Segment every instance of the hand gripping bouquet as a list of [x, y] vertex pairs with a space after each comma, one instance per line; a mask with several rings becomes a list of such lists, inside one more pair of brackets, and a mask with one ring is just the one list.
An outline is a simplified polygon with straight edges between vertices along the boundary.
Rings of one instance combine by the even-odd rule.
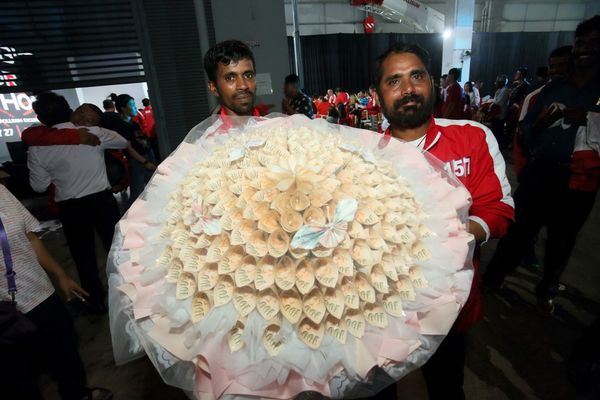
[[468, 296], [472, 278], [472, 236], [464, 230], [470, 197], [463, 185], [445, 173], [438, 160], [397, 139], [380, 148], [380, 135], [294, 115], [290, 117], [220, 119], [214, 116], [195, 127], [172, 155], [161, 164], [145, 191], [120, 222], [109, 257], [110, 319], [115, 357], [119, 364], [147, 353], [166, 383], [185, 389], [194, 398], [292, 398], [305, 391], [316, 391], [331, 398], [357, 398], [371, 395], [426, 362], [448, 332]]

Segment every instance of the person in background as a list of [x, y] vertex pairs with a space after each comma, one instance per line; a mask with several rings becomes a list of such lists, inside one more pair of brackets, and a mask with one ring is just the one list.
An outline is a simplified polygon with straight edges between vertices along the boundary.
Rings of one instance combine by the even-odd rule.
[[312, 101], [311, 101], [313, 109], [313, 115], [316, 117], [319, 112], [317, 106], [319, 103], [319, 96], [315, 94], [316, 95], [313, 95]]
[[472, 81], [467, 81], [464, 85], [465, 101], [468, 97], [468, 102], [465, 106], [465, 118], [471, 119], [479, 108], [480, 102], [480, 97], [479, 92]]
[[[556, 49], [551, 52], [548, 60], [549, 81], [559, 81], [568, 79], [571, 71], [571, 58], [572, 46], [563, 46]], [[513, 138], [513, 160], [516, 177], [519, 177], [523, 169], [528, 162], [530, 157], [524, 145], [521, 131], [518, 127]], [[533, 268], [538, 268], [540, 263], [535, 252], [535, 245], [537, 241], [537, 233], [528, 248], [524, 248], [519, 264], [526, 267]], [[545, 84], [527, 95], [523, 101], [520, 110], [519, 123], [524, 119], [528, 112], [535, 103]]]
[[377, 89], [375, 85], [371, 85], [369, 88], [369, 94], [370, 92], [369, 100], [366, 107], [365, 108], [368, 112], [369, 115], [378, 115], [381, 110], [379, 102], [379, 98], [377, 93]]
[[120, 118], [118, 119], [109, 119], [103, 118], [101, 122], [102, 126], [115, 131], [127, 140], [128, 146], [125, 154], [127, 158], [129, 167], [129, 185], [130, 189], [129, 198], [129, 206], [134, 202], [143, 191], [153, 172], [156, 168], [151, 156], [149, 143], [140, 126], [132, 120], [133, 116], [137, 115], [137, 109], [134, 99], [127, 94], [121, 94], [116, 97], [115, 105]]
[[506, 121], [506, 128], [507, 140], [510, 142], [515, 133], [517, 127], [520, 111], [520, 107], [521, 103], [529, 91], [530, 85], [527, 80], [528, 68], [526, 67], [519, 67], [515, 73], [513, 82], [509, 89], [510, 91]]
[[319, 98], [317, 104], [317, 116], [321, 117], [322, 116], [328, 116], [329, 107], [332, 105], [326, 100], [324, 96], [319, 96]]
[[344, 106], [345, 107], [348, 103], [350, 98], [348, 93], [344, 91], [339, 87], [337, 89], [336, 87], [335, 103], [334, 103], [338, 109], [340, 104]]
[[368, 105], [370, 99], [368, 95], [367, 95], [365, 91], [359, 91], [357, 95], [357, 97], [358, 101], [363, 108], [366, 108]]
[[459, 71], [457, 68], [451, 68], [448, 73], [445, 80], [446, 86], [445, 91], [445, 95], [442, 108], [442, 118], [451, 119], [464, 119], [464, 113], [465, 101], [463, 91], [461, 87], [458, 83]]
[[508, 143], [504, 130], [510, 92], [507, 86], [508, 82], [508, 79], [506, 75], [499, 75], [495, 80], [496, 91], [492, 100], [482, 105], [482, 111], [484, 114], [484, 121], [489, 125], [501, 148], [507, 147]]
[[299, 87], [300, 80], [298, 76], [294, 74], [286, 76], [284, 83], [284, 93], [285, 97], [282, 101], [282, 109], [284, 113], [288, 115], [298, 114], [302, 114], [310, 118], [314, 117], [312, 103], [310, 97], [303, 92]]
[[326, 99], [331, 105], [335, 105], [336, 100], [336, 96], [334, 93], [333, 89], [328, 89], [327, 92]]
[[119, 125], [121, 119], [120, 114], [116, 112], [115, 107], [115, 103], [117, 96], [115, 93], [111, 93], [107, 99], [103, 100], [103, 105], [104, 111], [101, 122], [101, 126], [110, 128]]
[[[428, 52], [417, 45], [396, 44], [377, 59], [375, 81], [377, 85], [383, 112], [390, 124], [379, 146], [384, 148], [392, 137], [405, 141], [422, 151], [428, 152], [446, 164], [447, 170], [459, 179], [471, 194], [472, 202], [469, 212], [468, 231], [473, 235], [478, 247], [492, 238], [502, 236], [510, 225], [514, 212], [509, 183], [505, 173], [505, 163], [496, 141], [488, 128], [475, 122], [465, 124], [460, 121], [432, 118], [435, 99], [434, 82], [428, 71], [430, 60]], [[422, 368], [430, 399], [464, 399], [463, 383], [466, 346], [466, 331], [483, 317], [479, 289], [479, 260], [476, 255], [473, 260], [475, 273], [470, 294], [454, 325], [437, 350]], [[377, 399], [396, 399], [395, 384], [378, 394]], [[475, 254], [480, 254], [477, 248]]]
[[157, 164], [162, 160], [161, 156], [159, 152], [158, 141], [156, 134], [155, 120], [151, 103], [148, 98], [144, 98], [142, 101], [143, 108], [139, 111], [143, 116], [144, 125], [143, 130], [149, 141], [153, 153], [154, 159]]
[[515, 193], [516, 207], [516, 222], [511, 227], [506, 237], [501, 240], [484, 276], [484, 285], [491, 290], [497, 290], [503, 283], [505, 276], [513, 270], [538, 231], [545, 225], [547, 232], [543, 277], [535, 289], [539, 306], [549, 313], [554, 311], [554, 297], [558, 294], [559, 280], [567, 264], [578, 234], [594, 206], [599, 178], [597, 169], [587, 169], [586, 165], [597, 166], [600, 162], [597, 151], [586, 146], [586, 138], [600, 137], [600, 14], [577, 25], [572, 53], [574, 68], [568, 79], [552, 81], [545, 86], [538, 96], [533, 106], [520, 124], [524, 143], [532, 157], [520, 174], [520, 185]]
[[35, 331], [28, 336], [20, 337], [16, 343], [6, 344], [0, 340], [0, 352], [3, 361], [0, 366], [0, 382], [4, 399], [42, 399], [38, 383], [41, 372], [47, 371], [56, 382], [60, 397], [64, 400], [91, 400], [100, 396], [105, 399], [113, 397], [109, 390], [97, 388], [93, 389], [88, 388], [85, 369], [77, 349], [75, 332], [70, 315], [54, 289], [53, 281], [64, 299], [68, 301], [83, 301], [89, 296], [88, 292], [68, 276], [47, 250], [43, 243], [34, 232], [39, 226], [39, 222], [27, 210], [4, 186], [0, 184], [0, 219], [7, 241], [2, 250], [9, 252], [0, 257], [0, 268], [2, 275], [0, 282], [0, 301], [12, 301], [6, 276], [7, 270], [6, 259], [11, 259], [17, 293], [14, 299], [18, 311], [35, 326]]
[[442, 117], [445, 98], [446, 96], [447, 78], [447, 74], [443, 74], [439, 80], [439, 86], [435, 86], [436, 90], [436, 99], [434, 109], [434, 116], [440, 118]]
[[[112, 193], [121, 193], [127, 189], [129, 185], [128, 161], [122, 150], [118, 149], [105, 150], [104, 157], [108, 180], [111, 186]], [[101, 125], [102, 111], [98, 107], [93, 104], [88, 103], [84, 103], [74, 111], [71, 118], [71, 122], [77, 126], [97, 127]]]
[[327, 122], [336, 124], [339, 123], [340, 117], [340, 115], [338, 109], [334, 106], [332, 104], [329, 108], [327, 116]]
[[527, 82], [528, 68], [526, 67], [521, 67], [516, 70], [511, 87], [510, 86], [509, 107], [518, 106], [528, 92], [530, 85], [528, 81]]
[[548, 67], [546, 66], [541, 66], [536, 69], [535, 79], [531, 83], [528, 92], [529, 93], [543, 86], [548, 82], [549, 78], [549, 74]]
[[[72, 257], [76, 265], [82, 286], [90, 295], [90, 305], [89, 310], [93, 313], [102, 314], [106, 312], [104, 301], [104, 290], [100, 281], [95, 248], [95, 231], [100, 237], [104, 248], [109, 251], [115, 226], [119, 219], [119, 210], [115, 199], [110, 190], [103, 153], [105, 149], [122, 149], [127, 147], [127, 141], [113, 131], [96, 127], [87, 128], [100, 139], [100, 146], [71, 145], [31, 146], [28, 151], [28, 162], [30, 186], [37, 192], [45, 192], [52, 182], [56, 187], [56, 201], [59, 211], [59, 216]], [[70, 120], [73, 112], [64, 98], [52, 92], [39, 94], [32, 106], [40, 122], [49, 127], [57, 128], [56, 134], [61, 135], [60, 128], [76, 128]]]
[[115, 108], [114, 101], [110, 99], [106, 99], [104, 100], [103, 101], [103, 106], [104, 112], [109, 112], [116, 113]]

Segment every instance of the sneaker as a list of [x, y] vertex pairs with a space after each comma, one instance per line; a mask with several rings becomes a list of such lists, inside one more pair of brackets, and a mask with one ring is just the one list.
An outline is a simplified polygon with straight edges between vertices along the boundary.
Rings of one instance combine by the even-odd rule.
[[553, 299], [551, 298], [546, 298], [538, 297], [537, 302], [537, 308], [543, 313], [552, 315], [554, 313], [555, 309], [555, 304]]
[[94, 387], [90, 388], [90, 395], [88, 396], [89, 400], [109, 400], [113, 399], [113, 395], [112, 391], [109, 390], [104, 388], [98, 387]]

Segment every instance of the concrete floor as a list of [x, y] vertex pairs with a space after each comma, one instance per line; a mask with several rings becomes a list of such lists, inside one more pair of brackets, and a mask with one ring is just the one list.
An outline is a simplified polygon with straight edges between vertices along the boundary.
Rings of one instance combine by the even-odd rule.
[[[541, 271], [519, 268], [508, 278], [506, 286], [500, 293], [484, 297], [485, 319], [469, 332], [465, 377], [465, 390], [467, 399], [489, 400], [520, 399], [600, 399], [600, 379], [596, 379], [596, 387], [583, 394], [577, 394], [566, 375], [566, 363], [574, 342], [591, 322], [600, 315], [600, 198], [597, 198], [595, 208], [579, 236], [576, 247], [562, 280], [568, 289], [557, 299], [556, 311], [552, 316], [537, 310], [533, 290], [541, 275]], [[79, 348], [87, 369], [90, 385], [111, 388], [117, 400], [186, 399], [181, 391], [164, 384], [148, 359], [141, 359], [122, 366], [114, 365], [107, 317], [82, 316], [75, 323], [80, 337]], [[77, 276], [61, 230], [44, 235], [43, 239], [50, 251], [73, 277]], [[400, 382], [399, 399], [427, 399], [420, 371], [415, 371]], [[50, 378], [42, 377], [42, 386], [47, 399], [58, 399]], [[482, 248], [482, 265], [486, 265], [494, 251], [496, 243], [491, 241]], [[26, 203], [38, 217], [46, 217], [39, 200]], [[543, 252], [544, 236], [542, 232], [536, 251], [540, 257]], [[99, 248], [100, 264], [104, 266], [105, 256]], [[513, 172], [510, 164], [507, 173]]]

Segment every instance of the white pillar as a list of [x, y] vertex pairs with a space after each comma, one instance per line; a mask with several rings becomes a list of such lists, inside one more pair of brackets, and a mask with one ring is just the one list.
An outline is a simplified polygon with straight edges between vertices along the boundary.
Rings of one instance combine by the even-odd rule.
[[446, 4], [445, 23], [445, 31], [443, 35], [443, 42], [442, 69], [441, 74], [446, 74], [450, 68], [462, 68], [462, 73], [461, 82], [465, 82], [469, 79], [470, 67], [470, 62], [471, 58], [465, 54], [471, 51], [472, 38], [474, 14], [474, 0], [447, 0]]

